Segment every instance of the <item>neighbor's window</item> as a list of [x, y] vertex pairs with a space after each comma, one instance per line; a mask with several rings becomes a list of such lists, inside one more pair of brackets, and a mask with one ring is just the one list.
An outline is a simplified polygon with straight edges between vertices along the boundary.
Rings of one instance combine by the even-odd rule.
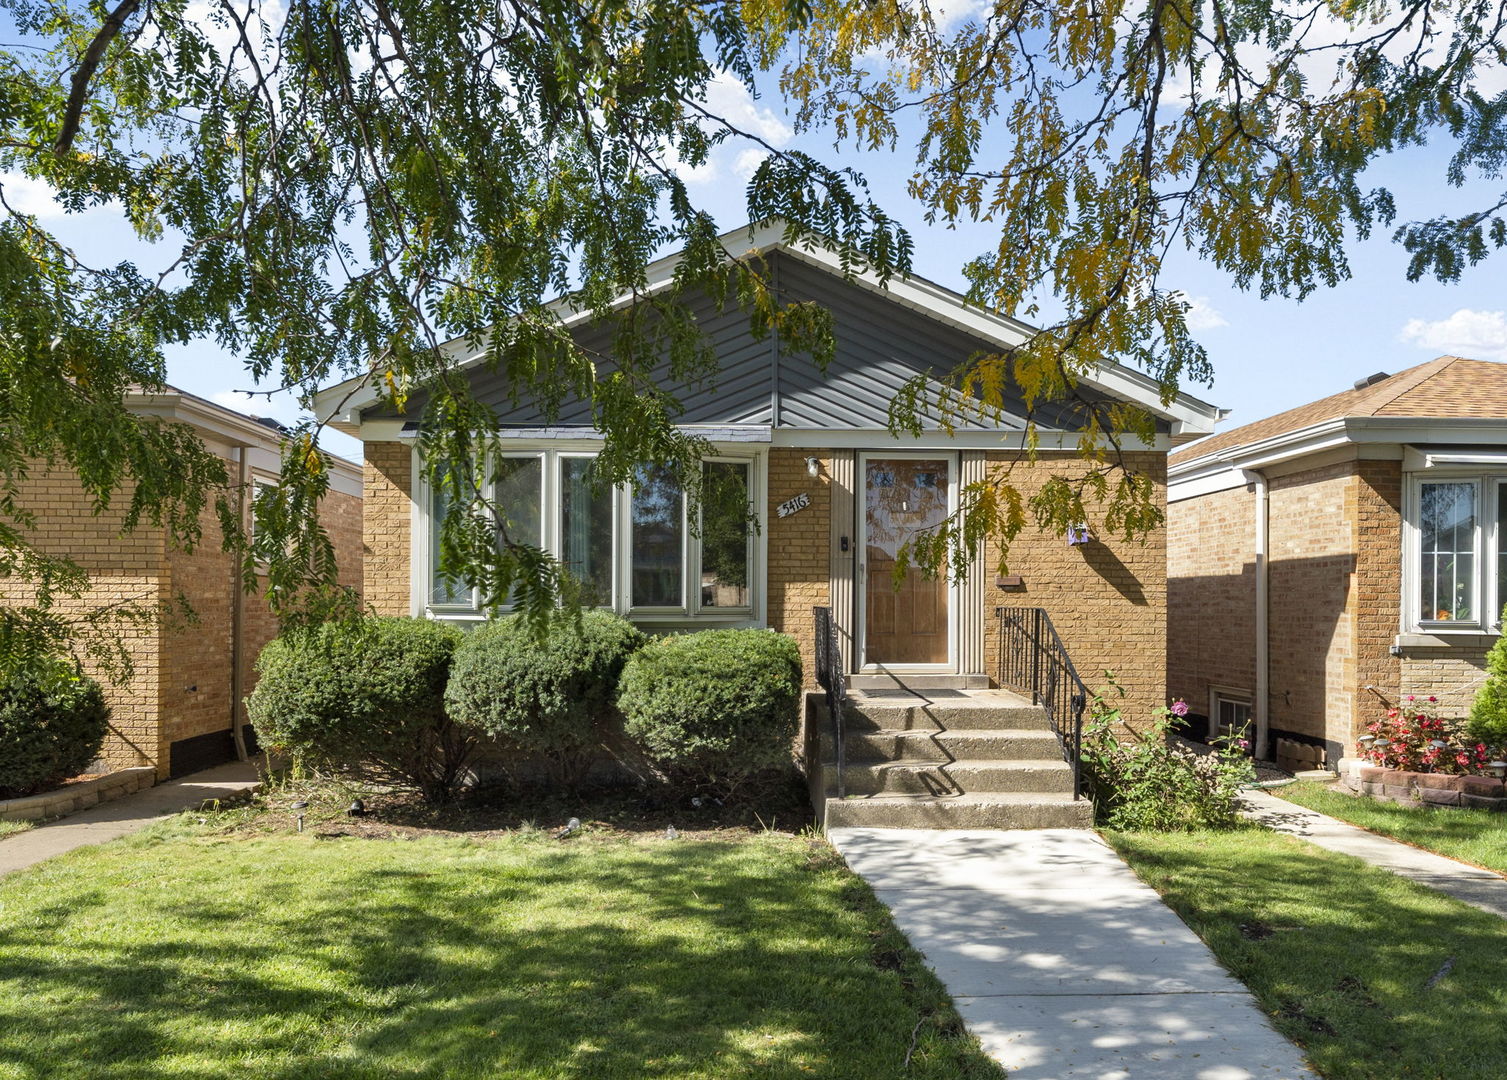
[[656, 464], [638, 468], [631, 499], [631, 603], [633, 607], [680, 607], [682, 603], [684, 514], [682, 489], [672, 471]]
[[1507, 479], [1499, 476], [1467, 476], [1418, 481], [1416, 519], [1417, 554], [1409, 569], [1415, 624], [1437, 630], [1495, 628], [1501, 624], [1502, 605], [1507, 602]]
[[700, 603], [703, 608], [742, 608], [750, 606], [749, 584], [752, 549], [750, 519], [750, 468], [747, 462], [709, 461], [703, 467]]

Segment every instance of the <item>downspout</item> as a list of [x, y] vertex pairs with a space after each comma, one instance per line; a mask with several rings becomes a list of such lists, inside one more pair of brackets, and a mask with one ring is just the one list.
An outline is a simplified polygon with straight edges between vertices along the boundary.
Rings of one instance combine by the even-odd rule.
[[[244, 591], [242, 587], [241, 571], [242, 563], [238, 557], [231, 560], [231, 644], [230, 651], [231, 675], [230, 727], [238, 760], [247, 761], [248, 757], [241, 720], [241, 702], [243, 687], [242, 669], [244, 625]], [[247, 523], [247, 493], [249, 482], [249, 463], [244, 445], [234, 448], [238, 475], [237, 500], [237, 519], [245, 529]]]
[[1255, 533], [1254, 538], [1255, 560], [1255, 681], [1253, 706], [1255, 725], [1255, 757], [1259, 760], [1269, 760], [1269, 635], [1268, 626], [1269, 564], [1269, 502], [1266, 476], [1259, 471], [1247, 470], [1254, 483], [1255, 505]]

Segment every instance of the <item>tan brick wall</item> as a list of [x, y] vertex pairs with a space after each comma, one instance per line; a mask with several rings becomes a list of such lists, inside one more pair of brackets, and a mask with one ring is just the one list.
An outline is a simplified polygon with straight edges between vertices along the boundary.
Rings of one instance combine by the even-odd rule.
[[[236, 655], [232, 647], [233, 607], [233, 559], [222, 550], [222, 535], [217, 522], [207, 514], [202, 543], [192, 552], [175, 551], [170, 554], [168, 585], [172, 594], [184, 596], [198, 617], [198, 624], [164, 630], [164, 664], [159, 705], [164, 748], [177, 741], [229, 729], [232, 715], [233, 682], [230, 674]], [[321, 521], [334, 544], [341, 583], [361, 589], [361, 498], [331, 491], [320, 504]], [[243, 697], [255, 686], [255, 662], [263, 646], [278, 633], [277, 621], [263, 594], [242, 596], [242, 644], [239, 655]], [[165, 752], [159, 768], [164, 775], [171, 764]], [[234, 475], [237, 465], [227, 460], [227, 471]]]
[[[1355, 696], [1348, 727], [1339, 712], [1331, 717], [1329, 738], [1344, 742], [1347, 754], [1354, 751], [1354, 738], [1363, 732], [1364, 724], [1384, 711], [1388, 703], [1396, 703], [1401, 693], [1401, 662], [1389, 654], [1399, 628], [1402, 554], [1401, 500], [1402, 478], [1400, 461], [1358, 461], [1356, 467], [1349, 514], [1355, 533], [1353, 544], [1357, 553], [1353, 610], [1355, 614]], [[1375, 692], [1362, 689], [1367, 685], [1375, 687]]]
[[1255, 691], [1255, 563], [1254, 554], [1255, 496], [1249, 487], [1244, 486], [1168, 504], [1168, 663], [1169, 696], [1186, 700], [1194, 713], [1208, 714], [1212, 685]]
[[[71, 470], [37, 464], [20, 487], [18, 503], [36, 516], [35, 526], [25, 531], [29, 540], [43, 552], [73, 557], [91, 576], [91, 589], [77, 600], [59, 599], [57, 610], [66, 614], [80, 614], [107, 606], [138, 605], [155, 608], [164, 595], [165, 557], [162, 531], [145, 526], [129, 534], [121, 533], [122, 513], [114, 508], [95, 516]], [[101, 680], [111, 710], [110, 728], [101, 755], [111, 769], [157, 763], [162, 747], [156, 720], [161, 642], [156, 625], [138, 625], [126, 631], [122, 638], [134, 664], [134, 675], [123, 684], [112, 684], [90, 665], [85, 666]], [[29, 583], [0, 577], [0, 603], [32, 604], [35, 594]], [[114, 506], [125, 506], [130, 497], [130, 489], [118, 493]]]
[[370, 442], [365, 444], [364, 495], [362, 507], [363, 527], [362, 531], [364, 599], [379, 615], [411, 615], [410, 567], [413, 478], [411, 446], [398, 442]]
[[1439, 699], [1436, 708], [1440, 715], [1462, 720], [1468, 715], [1476, 693], [1486, 678], [1485, 658], [1489, 649], [1488, 645], [1462, 648], [1415, 650], [1396, 663], [1400, 670], [1397, 701], [1407, 694], [1423, 699], [1433, 696]]
[[[830, 604], [830, 569], [829, 564], [831, 513], [830, 469], [831, 451], [773, 448], [769, 454], [768, 503], [765, 517], [768, 540], [768, 625], [794, 637], [801, 649], [804, 677], [808, 688], [815, 688], [813, 607]], [[776, 518], [775, 507], [803, 492], [810, 496], [810, 506], [785, 518]], [[816, 456], [822, 465], [819, 478], [808, 475], [806, 458]]]
[[[1010, 547], [1008, 570], [1025, 578], [1023, 590], [1002, 591], [993, 584], [993, 568], [999, 564], [999, 547], [991, 543], [988, 562], [990, 579], [986, 586], [985, 660], [988, 673], [997, 672], [998, 622], [992, 614], [996, 606], [1039, 606], [1047, 609], [1081, 677], [1092, 692], [1104, 685], [1104, 671], [1111, 670], [1128, 693], [1122, 703], [1128, 720], [1148, 716], [1152, 709], [1167, 702], [1167, 533], [1160, 527], [1139, 542], [1106, 535], [1097, 528], [1089, 545], [1069, 546], [1061, 534], [1045, 534], [1029, 523]], [[1043, 454], [1034, 467], [1017, 466], [1011, 479], [1027, 500], [1050, 474], [1075, 476], [1089, 467], [1074, 454]], [[1128, 465], [1152, 477], [1165, 506], [1165, 454], [1145, 452], [1126, 454]], [[993, 470], [1015, 455], [991, 452], [987, 458]]]
[[1271, 727], [1317, 737], [1336, 727], [1343, 729], [1353, 713], [1357, 693], [1354, 627], [1355, 530], [1352, 518], [1355, 463], [1349, 461], [1276, 478], [1269, 482], [1269, 549], [1270, 553], [1269, 632], [1270, 679], [1269, 714]]

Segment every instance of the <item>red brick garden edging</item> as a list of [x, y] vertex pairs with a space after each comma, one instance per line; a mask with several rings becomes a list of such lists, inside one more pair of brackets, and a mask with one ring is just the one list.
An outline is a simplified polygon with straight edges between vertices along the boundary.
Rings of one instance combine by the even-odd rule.
[[1359, 770], [1360, 793], [1376, 799], [1416, 805], [1469, 807], [1494, 811], [1507, 811], [1507, 786], [1501, 778], [1402, 771], [1366, 765]]

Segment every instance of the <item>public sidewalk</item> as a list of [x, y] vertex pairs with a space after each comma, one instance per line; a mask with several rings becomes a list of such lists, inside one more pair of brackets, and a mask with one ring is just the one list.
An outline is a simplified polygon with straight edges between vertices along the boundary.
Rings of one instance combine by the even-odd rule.
[[947, 987], [968, 1027], [1014, 1080], [1285, 1080], [1315, 1076], [1296, 1047], [1272, 1028], [1246, 988], [1226, 972], [1202, 943], [1095, 833], [1085, 830], [913, 830], [838, 828], [828, 835], [853, 870], [869, 882], [898, 925]]
[[1493, 872], [1451, 859], [1368, 831], [1285, 800], [1267, 791], [1251, 790], [1241, 794], [1246, 807], [1245, 816], [1276, 831], [1299, 837], [1328, 850], [1350, 855], [1433, 888], [1473, 906], [1507, 918], [1507, 879]]
[[0, 877], [82, 846], [101, 843], [137, 832], [167, 816], [198, 807], [206, 801], [242, 795], [262, 782], [255, 761], [229, 763], [157, 785], [119, 799], [0, 840]]

